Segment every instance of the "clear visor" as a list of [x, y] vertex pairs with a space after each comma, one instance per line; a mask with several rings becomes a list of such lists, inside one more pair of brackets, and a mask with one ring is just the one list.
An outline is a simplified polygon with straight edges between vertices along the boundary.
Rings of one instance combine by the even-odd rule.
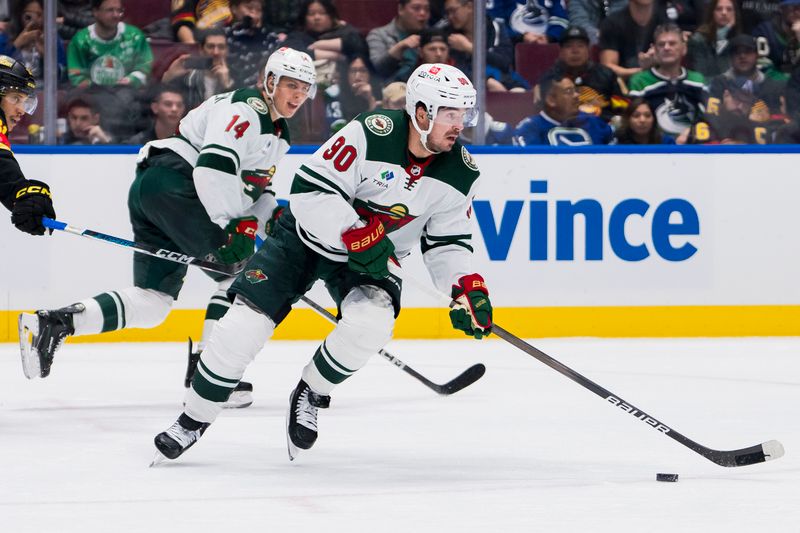
[[38, 97], [34, 94], [30, 95], [26, 95], [22, 93], [13, 92], [10, 94], [4, 94], [3, 97], [7, 102], [14, 106], [22, 106], [25, 113], [29, 115], [33, 115], [38, 105]]
[[444, 107], [438, 109], [435, 117], [434, 122], [448, 126], [473, 127], [477, 124], [478, 110], [476, 107], [468, 108], [452, 108]]

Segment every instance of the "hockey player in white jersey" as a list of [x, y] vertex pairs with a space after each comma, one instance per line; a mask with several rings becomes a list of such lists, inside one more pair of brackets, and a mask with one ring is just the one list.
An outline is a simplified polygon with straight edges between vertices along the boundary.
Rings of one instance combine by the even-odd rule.
[[[291, 143], [287, 121], [316, 90], [315, 71], [312, 60], [307, 54], [283, 47], [270, 56], [260, 77], [259, 87], [241, 89], [211, 97], [181, 120], [177, 133], [169, 138], [150, 142], [141, 149], [137, 164], [136, 177], [130, 189], [128, 203], [135, 241], [199, 257], [211, 256], [214, 260], [228, 265], [242, 261], [253, 255], [256, 234], [265, 235], [281, 212], [270, 185], [278, 163], [288, 150]], [[180, 292], [187, 269], [185, 265], [137, 253], [133, 256], [134, 287], [106, 292], [61, 309], [20, 314], [19, 328], [24, 374], [30, 379], [49, 376], [54, 354], [67, 336], [94, 334], [126, 328], [152, 328], [163, 322]], [[229, 305], [224, 295], [234, 278], [216, 274], [219, 292], [211, 299], [219, 301], [219, 318]], [[206, 329], [213, 327], [213, 320], [206, 320]]]
[[185, 410], [170, 428], [156, 436], [157, 460], [174, 459], [195, 443], [215, 419], [247, 367], [297, 300], [321, 278], [338, 306], [341, 319], [304, 368], [302, 378], [290, 396], [287, 418], [287, 440], [290, 458], [313, 445], [317, 437], [317, 409], [328, 407], [333, 389], [367, 363], [368, 359], [389, 341], [400, 306], [401, 280], [388, 272], [388, 261], [404, 259], [420, 243], [424, 261], [436, 287], [451, 294], [461, 305], [449, 313], [454, 327], [478, 339], [491, 331], [492, 309], [484, 279], [471, 269], [471, 205], [478, 183], [479, 171], [470, 153], [456, 140], [465, 126], [474, 125], [476, 92], [462, 71], [444, 64], [424, 64], [414, 72], [408, 82], [405, 111], [378, 110], [360, 115], [322, 145], [294, 176], [289, 207], [270, 236], [229, 290], [236, 296], [230, 310], [217, 325], [203, 354], [185, 399]]

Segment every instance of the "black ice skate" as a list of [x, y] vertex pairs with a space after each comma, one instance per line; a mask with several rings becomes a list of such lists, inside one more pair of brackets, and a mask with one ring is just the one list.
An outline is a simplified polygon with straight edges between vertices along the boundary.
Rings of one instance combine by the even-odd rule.
[[83, 304], [74, 304], [67, 307], [55, 310], [39, 310], [34, 313], [21, 313], [18, 320], [20, 349], [23, 369], [25, 375], [29, 380], [38, 377], [44, 378], [49, 375], [55, 352], [60, 348], [67, 336], [74, 334], [73, 315], [82, 312], [85, 308]]
[[319, 408], [328, 408], [330, 404], [330, 396], [324, 396], [313, 392], [305, 382], [301, 379], [299, 383], [290, 396], [290, 401], [286, 419], [287, 433], [287, 444], [290, 460], [294, 460], [301, 450], [310, 449], [314, 444], [318, 436], [317, 427], [317, 413]]
[[[245, 408], [249, 406], [253, 403], [253, 385], [248, 382], [240, 381], [234, 389], [227, 401], [223, 404], [223, 408]], [[196, 370], [202, 351], [193, 351], [193, 342], [190, 337], [188, 340], [188, 361], [184, 384], [185, 388], [189, 388]]]
[[165, 458], [173, 460], [177, 458], [189, 448], [194, 445], [211, 424], [198, 422], [190, 418], [183, 413], [170, 428], [156, 436], [154, 440], [154, 444], [158, 450], [156, 456], [150, 466], [155, 466], [162, 462]]

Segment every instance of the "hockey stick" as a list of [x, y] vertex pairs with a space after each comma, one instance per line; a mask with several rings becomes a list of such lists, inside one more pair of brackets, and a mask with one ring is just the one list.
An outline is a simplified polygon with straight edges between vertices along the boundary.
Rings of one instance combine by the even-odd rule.
[[[610, 404], [626, 412], [695, 452], [720, 466], [729, 467], [744, 466], [777, 459], [784, 455], [783, 445], [775, 439], [745, 448], [733, 450], [717, 450], [706, 447], [690, 439], [596, 383], [563, 364], [494, 323], [491, 332], [507, 342], [604, 399]], [[461, 305], [410, 276], [402, 276], [405, 281], [409, 281], [414, 285], [452, 307]], [[393, 274], [400, 276], [400, 270], [390, 263], [390, 269]]]
[[143, 254], [183, 264], [196, 266], [202, 269], [230, 276], [238, 274], [245, 266], [247, 259], [233, 264], [224, 264], [204, 259], [200, 259], [178, 252], [167, 250], [143, 243], [139, 243], [88, 229], [74, 227], [62, 222], [45, 217], [41, 220], [45, 228], [63, 231], [80, 236], [99, 240], [130, 249]]
[[[472, 384], [483, 376], [486, 369], [484, 365], [479, 363], [472, 366], [453, 379], [441, 385], [433, 382], [420, 374], [412, 368], [408, 366], [401, 360], [381, 348], [378, 353], [393, 364], [416, 379], [435, 392], [445, 396], [453, 394]], [[301, 300], [322, 316], [335, 325], [338, 321], [334, 315], [318, 304], [305, 296], [301, 296]]]
[[[199, 259], [177, 252], [163, 249], [142, 243], [138, 243], [92, 230], [74, 227], [62, 222], [43, 217], [42, 222], [45, 227], [103, 241], [133, 250], [148, 255], [179, 263], [196, 266], [208, 271], [233, 276], [243, 270], [247, 260], [230, 265]], [[450, 395], [470, 385], [482, 377], [485, 372], [485, 367], [481, 364], [474, 365], [452, 380], [442, 385], [437, 384], [427, 379], [396, 357], [381, 349], [380, 354], [396, 366], [412, 376], [439, 394], [444, 395]], [[303, 295], [302, 300], [316, 311], [335, 324], [337, 319], [325, 309]]]

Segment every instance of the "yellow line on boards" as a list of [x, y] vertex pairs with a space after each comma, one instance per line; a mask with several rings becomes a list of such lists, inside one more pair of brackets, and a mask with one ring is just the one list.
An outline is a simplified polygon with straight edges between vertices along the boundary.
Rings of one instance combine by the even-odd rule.
[[[753, 336], [800, 336], [800, 306], [776, 306], [675, 306], [499, 308], [494, 313], [495, 320], [507, 330], [522, 338], [582, 337], [722, 337]], [[161, 326], [151, 329], [128, 329], [97, 335], [70, 338], [68, 342], [183, 342], [187, 337], [200, 338], [205, 310], [173, 310]], [[395, 339], [427, 339], [464, 338], [464, 335], [451, 328], [447, 310], [438, 308], [407, 308], [402, 310], [395, 327]], [[309, 309], [300, 308], [292, 311], [276, 331], [274, 340], [312, 340], [324, 338], [334, 326]], [[0, 311], [0, 342], [17, 342], [17, 317], [20, 311]]]

